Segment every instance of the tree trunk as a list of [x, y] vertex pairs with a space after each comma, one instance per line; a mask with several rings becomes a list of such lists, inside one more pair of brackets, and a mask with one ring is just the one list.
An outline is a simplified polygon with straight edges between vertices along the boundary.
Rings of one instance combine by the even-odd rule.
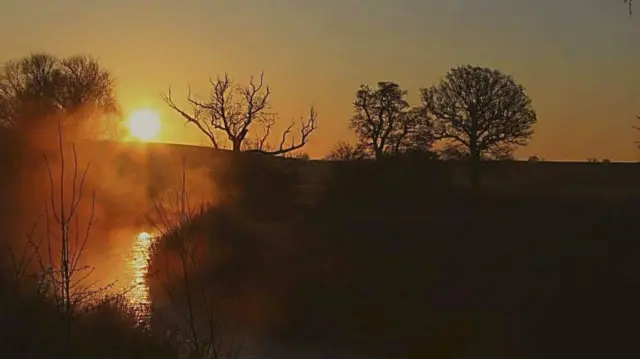
[[472, 155], [470, 161], [470, 180], [471, 190], [474, 195], [478, 193], [480, 188], [480, 160], [479, 156]]
[[470, 158], [470, 182], [472, 194], [475, 195], [478, 193], [480, 185], [480, 173], [479, 175], [480, 167], [479, 169], [480, 161], [480, 155], [477, 142], [477, 132], [473, 128], [470, 138], [470, 146], [469, 150]]
[[232, 148], [233, 152], [240, 152], [241, 150], [242, 139], [234, 138], [236, 139], [232, 139]]
[[374, 153], [376, 161], [381, 159], [383, 155], [383, 151], [381, 147], [375, 146], [374, 149]]

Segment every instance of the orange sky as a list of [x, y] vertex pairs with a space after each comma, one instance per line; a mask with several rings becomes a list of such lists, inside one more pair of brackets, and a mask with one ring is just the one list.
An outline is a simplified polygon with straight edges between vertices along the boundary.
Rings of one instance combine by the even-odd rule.
[[583, 160], [589, 157], [636, 161], [640, 159], [640, 152], [632, 144], [640, 135], [632, 131], [636, 113], [640, 113], [640, 18], [629, 18], [623, 2], [599, 0], [450, 0], [446, 1], [426, 0], [326, 0], [318, 3], [305, 0], [195, 0], [187, 1], [151, 0], [42, 1], [30, 0], [5, 0], [0, 15], [0, 33], [14, 35], [0, 37], [0, 61], [38, 51], [47, 51], [60, 56], [81, 53], [96, 55], [117, 78], [119, 98], [126, 111], [146, 106], [162, 111], [165, 127], [162, 136], [167, 141], [206, 143], [165, 108], [157, 94], [172, 84], [175, 96], [185, 95], [188, 83], [200, 92], [205, 91], [208, 77], [227, 71], [236, 79], [245, 81], [262, 70], [273, 91], [272, 104], [286, 122], [306, 111], [309, 104], [314, 102], [319, 112], [320, 127], [306, 150], [314, 157], [321, 157], [338, 139], [352, 139], [347, 126], [355, 91], [360, 84], [387, 80], [396, 81], [410, 92], [410, 100], [415, 103], [418, 88], [432, 85], [452, 66], [468, 63], [498, 68], [512, 75], [528, 89], [539, 115], [534, 141], [517, 154], [524, 156], [535, 154], [550, 160]]

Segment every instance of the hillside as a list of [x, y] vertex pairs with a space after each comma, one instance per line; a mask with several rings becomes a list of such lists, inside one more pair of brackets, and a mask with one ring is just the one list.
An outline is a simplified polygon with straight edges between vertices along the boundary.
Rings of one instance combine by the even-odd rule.
[[[552, 163], [501, 162], [483, 164], [483, 193], [473, 198], [467, 197], [464, 163], [398, 161], [348, 163], [283, 159], [256, 155], [236, 154], [193, 146], [102, 142], [76, 144], [80, 164], [91, 162], [86, 188], [96, 188], [100, 224], [94, 229], [103, 238], [94, 254], [118, 245], [109, 233], [125, 227], [148, 226], [146, 214], [153, 210], [153, 198], [169, 196], [180, 184], [183, 159], [192, 202], [209, 201], [210, 207], [192, 222], [191, 233], [223, 254], [217, 260], [205, 263], [203, 283], [218, 291], [225, 315], [253, 338], [266, 339], [274, 352], [282, 354], [297, 347], [347, 349], [386, 358], [465, 357], [573, 357], [587, 355], [607, 356], [627, 348], [622, 325], [634, 323], [638, 298], [636, 280], [640, 273], [635, 254], [639, 248], [634, 236], [638, 221], [640, 166], [636, 164]], [[2, 151], [4, 191], [3, 226], [17, 236], [35, 220], [49, 191], [41, 148], [18, 152]], [[154, 301], [167, 304], [160, 287], [150, 278]], [[54, 169], [57, 162], [52, 149], [48, 149]]]

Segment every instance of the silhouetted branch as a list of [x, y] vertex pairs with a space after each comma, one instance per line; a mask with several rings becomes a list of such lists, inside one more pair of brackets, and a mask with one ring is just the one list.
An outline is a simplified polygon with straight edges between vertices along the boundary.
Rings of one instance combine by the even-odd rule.
[[193, 114], [189, 114], [177, 106], [172, 99], [172, 94], [170, 86], [166, 93], [161, 93], [161, 97], [168, 106], [182, 116], [187, 122], [196, 126], [211, 142], [214, 148], [218, 149], [219, 147], [214, 131], [208, 124], [207, 122], [201, 119], [202, 113], [196, 101], [191, 98], [191, 86], [189, 89], [187, 100], [194, 105]]
[[[89, 164], [80, 172], [75, 144], [72, 144], [72, 172], [70, 178], [67, 178], [66, 160], [60, 122], [58, 122], [58, 147], [60, 166], [58, 178], [54, 180], [53, 168], [46, 153], [44, 156], [49, 184], [49, 199], [45, 206], [45, 213], [48, 244], [48, 265], [40, 257], [38, 260], [42, 272], [47, 281], [46, 286], [51, 286], [51, 293], [63, 314], [64, 333], [66, 338], [70, 341], [71, 324], [78, 307], [87, 304], [111, 286], [95, 287], [96, 282], [85, 284], [95, 268], [79, 265], [86, 248], [91, 230], [97, 221], [94, 216], [96, 193], [92, 191], [88, 220], [84, 231], [80, 227], [80, 205], [84, 198], [84, 190]], [[54, 254], [54, 241], [59, 246], [57, 259]], [[55, 190], [57, 181], [59, 181], [58, 191]], [[70, 188], [67, 188], [67, 180], [70, 180]], [[49, 218], [53, 216], [53, 224]]]
[[[309, 136], [316, 128], [316, 113], [312, 107], [308, 121], [302, 121], [299, 142], [294, 139], [290, 140], [293, 125], [289, 126], [282, 135], [279, 146], [274, 149], [269, 145], [268, 141], [277, 116], [269, 111], [269, 105], [271, 90], [264, 82], [264, 73], [261, 73], [258, 79], [251, 77], [247, 86], [235, 85], [227, 73], [214, 79], [209, 78], [210, 90], [207, 100], [199, 101], [192, 98], [190, 90], [187, 100], [193, 107], [193, 114], [188, 113], [178, 107], [171, 99], [171, 92], [161, 94], [162, 98], [169, 107], [178, 113], [189, 123], [193, 124], [204, 134], [209, 138], [215, 148], [221, 148], [219, 135], [226, 137], [230, 143], [232, 151], [237, 152], [244, 150], [273, 155], [282, 155], [301, 148], [305, 145]], [[251, 130], [255, 133], [262, 132], [262, 136], [256, 134], [255, 139], [247, 139]], [[257, 130], [261, 126], [263, 131]]]
[[523, 87], [515, 83], [512, 77], [488, 68], [467, 65], [451, 69], [439, 84], [421, 90], [423, 106], [429, 115], [433, 116], [433, 128], [436, 138], [452, 140], [465, 148], [473, 160], [482, 158], [484, 154], [500, 153], [505, 154], [516, 146], [524, 145], [533, 134], [532, 127], [538, 119], [532, 107], [531, 102]]
[[341, 161], [356, 160], [365, 159], [367, 156], [365, 149], [360, 146], [350, 144], [343, 141], [340, 141], [332, 148], [325, 158], [326, 160], [337, 161]]
[[53, 132], [51, 117], [63, 121], [63, 126], [68, 135], [73, 136], [81, 134], [88, 135], [93, 138], [118, 135], [118, 126], [111, 116], [120, 113], [114, 90], [114, 80], [110, 73], [101, 67], [96, 59], [86, 56], [77, 56], [61, 59], [45, 53], [38, 53], [5, 64], [0, 72], [0, 125], [12, 132], [24, 135], [33, 129], [45, 129]]
[[[432, 143], [427, 143], [428, 136], [424, 136], [419, 142], [419, 129], [428, 129], [421, 124], [426, 118], [419, 116], [422, 112], [410, 108], [406, 99], [407, 91], [401, 89], [399, 85], [393, 82], [379, 82], [375, 91], [366, 85], [361, 85], [356, 94], [356, 98], [353, 104], [355, 113], [350, 120], [350, 128], [354, 130], [359, 142], [359, 146], [371, 151], [375, 158], [379, 159], [388, 154], [397, 154], [412, 148], [425, 146], [430, 147]], [[421, 148], [425, 150], [429, 148]]]
[[[182, 320], [189, 337], [183, 344], [188, 354], [196, 358], [218, 359], [225, 358], [237, 358], [236, 340], [226, 341], [223, 333], [224, 329], [215, 290], [207, 287], [204, 280], [206, 265], [214, 259], [213, 239], [197, 235], [189, 227], [194, 221], [205, 213], [206, 208], [204, 203], [196, 206], [190, 206], [186, 180], [186, 170], [183, 159], [182, 176], [180, 186], [174, 195], [166, 199], [158, 198], [154, 199], [155, 213], [147, 217], [160, 235], [152, 245], [152, 256], [156, 269], [153, 274]], [[162, 259], [162, 268], [159, 264]]]
[[[308, 119], [306, 120], [301, 116], [300, 123], [300, 140], [296, 142], [295, 136], [291, 136], [293, 124], [289, 125], [282, 133], [280, 142], [278, 148], [274, 150], [265, 149], [265, 145], [267, 137], [270, 133], [270, 129], [273, 123], [269, 123], [266, 128], [267, 128], [266, 132], [259, 142], [260, 147], [248, 151], [251, 152], [255, 152], [270, 155], [281, 155], [300, 149], [306, 145], [309, 137], [317, 128], [317, 113], [312, 105], [309, 111]], [[287, 141], [290, 137], [291, 139], [287, 146]]]

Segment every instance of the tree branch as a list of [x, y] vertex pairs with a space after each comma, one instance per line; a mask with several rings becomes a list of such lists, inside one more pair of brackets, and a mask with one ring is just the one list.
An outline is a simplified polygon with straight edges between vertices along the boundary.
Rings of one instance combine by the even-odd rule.
[[[199, 119], [200, 113], [197, 106], [194, 106], [194, 113], [195, 114], [191, 115], [186, 112], [178, 107], [174, 102], [172, 98], [171, 88], [170, 86], [167, 92], [162, 92], [161, 97], [168, 106], [179, 114], [185, 119], [187, 123], [190, 123], [196, 126], [204, 135], [208, 137], [212, 144], [213, 148], [220, 149], [214, 133], [208, 127], [205, 123]], [[191, 97], [191, 89], [189, 86], [188, 101], [193, 104], [198, 104]]]
[[283, 131], [278, 149], [274, 150], [255, 149], [248, 151], [251, 152], [273, 155], [282, 155], [299, 149], [305, 146], [308, 140], [308, 138], [317, 128], [317, 113], [315, 110], [314, 106], [311, 106], [307, 122], [301, 116], [300, 136], [300, 140], [297, 144], [294, 137], [292, 138], [291, 145], [287, 146], [285, 145], [293, 127], [293, 123]]

